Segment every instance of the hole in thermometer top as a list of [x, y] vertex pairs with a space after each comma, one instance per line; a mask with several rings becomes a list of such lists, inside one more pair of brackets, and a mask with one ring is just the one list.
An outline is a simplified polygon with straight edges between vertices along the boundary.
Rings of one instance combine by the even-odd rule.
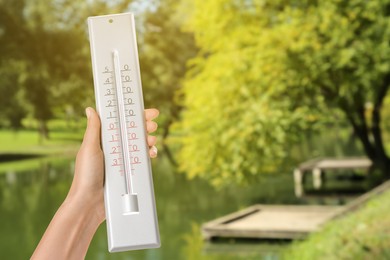
[[101, 118], [102, 142], [105, 164], [105, 204], [110, 246], [115, 252], [116, 248], [140, 248], [140, 245], [130, 245], [138, 242], [130, 242], [133, 238], [129, 235], [128, 242], [122, 240], [128, 235], [118, 234], [124, 232], [124, 226], [130, 225], [123, 222], [126, 216], [132, 216], [131, 222], [132, 230], [142, 227], [142, 231], [152, 235], [150, 244], [142, 246], [146, 248], [159, 246], [159, 237], [149, 154], [149, 150], [146, 139], [146, 132], [142, 91], [134, 22], [134, 16], [130, 13], [93, 17], [88, 19], [91, 49], [92, 62], [97, 110]]

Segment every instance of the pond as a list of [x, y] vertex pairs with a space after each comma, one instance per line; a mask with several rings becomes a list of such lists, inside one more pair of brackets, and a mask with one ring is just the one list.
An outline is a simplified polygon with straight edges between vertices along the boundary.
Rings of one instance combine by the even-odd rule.
[[[185, 176], [174, 172], [169, 163], [163, 158], [153, 159], [153, 171], [160, 232], [162, 245], [160, 249], [144, 250], [110, 254], [107, 250], [106, 224], [101, 225], [92, 242], [86, 259], [252, 259], [257, 259], [261, 256], [276, 260], [284, 244], [253, 241], [237, 241], [231, 240], [214, 243], [203, 242], [200, 231], [201, 224], [212, 219], [256, 203], [299, 203], [295, 197], [291, 174], [281, 174], [265, 177], [258, 184], [247, 187], [233, 186], [223, 189], [217, 190], [201, 180], [187, 180]], [[52, 217], [66, 195], [72, 181], [74, 164], [74, 158], [61, 159], [57, 158], [40, 158], [18, 162], [17, 171], [10, 168], [0, 173], [0, 254], [2, 259], [26, 259], [30, 257]]]

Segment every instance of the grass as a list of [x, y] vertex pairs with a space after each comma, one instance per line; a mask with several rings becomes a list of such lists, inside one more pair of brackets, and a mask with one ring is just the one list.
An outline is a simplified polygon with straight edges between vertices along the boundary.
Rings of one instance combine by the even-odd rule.
[[0, 154], [5, 154], [9, 153], [14, 154], [59, 154], [64, 153], [66, 154], [71, 153], [78, 149], [82, 139], [82, 134], [80, 131], [68, 132], [50, 132], [50, 139], [46, 140], [42, 140], [38, 135], [37, 131], [33, 131], [23, 130], [16, 132], [9, 130], [0, 130]]
[[[24, 170], [39, 167], [41, 161], [46, 159], [53, 160], [53, 157], [67, 157], [74, 156], [77, 152], [80, 146], [84, 132], [85, 126], [85, 121], [81, 121], [70, 125], [64, 120], [53, 120], [49, 122], [48, 126], [50, 130], [49, 134], [50, 138], [46, 140], [41, 138], [34, 122], [27, 122], [25, 129], [17, 131], [8, 130], [6, 129], [0, 130], [0, 174], [8, 172], [11, 169], [18, 172]], [[42, 157], [38, 161], [36, 157]], [[20, 159], [24, 159], [22, 164]], [[24, 158], [32, 157], [29, 159], [25, 159]]]
[[322, 231], [311, 235], [308, 239], [302, 242], [295, 242], [285, 253], [283, 258], [290, 260], [303, 260], [322, 259], [326, 260], [341, 259], [350, 260], [367, 259], [390, 259], [390, 190], [375, 198], [361, 209], [353, 213], [342, 218], [329, 223]]
[[48, 125], [50, 131], [49, 136], [50, 138], [46, 140], [41, 138], [36, 128], [36, 124], [29, 122], [27, 124], [28, 128], [23, 130], [16, 131], [8, 130], [0, 130], [0, 154], [38, 154], [42, 155], [65, 154], [74, 153], [78, 148], [82, 140], [85, 127], [85, 122], [74, 123], [69, 125], [63, 120], [51, 120]]

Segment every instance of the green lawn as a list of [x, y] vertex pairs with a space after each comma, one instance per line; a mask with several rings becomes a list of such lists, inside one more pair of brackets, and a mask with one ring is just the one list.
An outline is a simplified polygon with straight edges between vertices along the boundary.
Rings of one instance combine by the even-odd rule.
[[364, 259], [373, 259], [377, 260], [386, 259], [390, 259], [390, 191], [388, 191], [371, 201], [360, 210], [335, 221], [331, 222], [321, 231], [312, 235], [306, 240], [302, 242], [296, 242], [285, 252], [284, 259], [289, 260], [303, 260], [324, 259], [328, 260], [349, 259], [353, 260]]
[[46, 154], [65, 153], [74, 152], [75, 149], [77, 149], [81, 142], [83, 134], [79, 131], [70, 132], [50, 132], [50, 139], [46, 140], [41, 140], [41, 139], [36, 131], [28, 131], [24, 130], [16, 132], [8, 130], [2, 130], [0, 133], [0, 154], [11, 153], [20, 153], [24, 154], [28, 153], [41, 154]]
[[6, 130], [0, 130], [0, 156], [7, 153], [18, 154], [43, 154], [47, 155], [60, 154], [65, 154], [74, 153], [78, 148], [82, 140], [85, 127], [85, 122], [81, 121], [77, 123], [69, 124], [62, 120], [51, 120], [48, 125], [50, 131], [48, 140], [44, 140], [40, 137], [36, 128], [36, 122], [28, 122], [24, 124], [28, 126], [27, 129], [18, 131]]
[[[0, 174], [7, 172], [11, 169], [14, 171], [19, 171], [39, 167], [40, 161], [48, 159], [53, 161], [53, 157], [62, 158], [75, 156], [80, 146], [83, 137], [85, 126], [85, 121], [81, 121], [76, 124], [74, 123], [70, 125], [63, 120], [51, 120], [48, 125], [50, 130], [49, 139], [45, 140], [40, 137], [36, 129], [36, 125], [32, 122], [27, 122], [27, 129], [18, 131], [6, 130], [0, 130]], [[22, 164], [18, 159], [22, 156], [42, 156], [41, 160], [36, 160], [36, 158], [24, 159]]]

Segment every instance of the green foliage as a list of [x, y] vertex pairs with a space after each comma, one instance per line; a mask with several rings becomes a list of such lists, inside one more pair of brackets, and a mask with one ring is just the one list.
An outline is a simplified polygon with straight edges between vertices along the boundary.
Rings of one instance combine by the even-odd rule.
[[291, 248], [286, 251], [284, 258], [289, 260], [334, 259], [390, 259], [390, 219], [387, 217], [390, 213], [390, 205], [388, 202], [390, 198], [390, 191], [386, 193], [375, 199], [362, 209], [355, 214], [352, 214], [336, 221], [330, 223], [321, 231], [309, 237], [306, 241], [293, 244]]
[[182, 19], [178, 14], [176, 10], [176, 2], [172, 0], [161, 0], [156, 3], [155, 10], [149, 10], [142, 14], [143, 19], [141, 33], [139, 39], [139, 48], [142, 74], [143, 84], [147, 91], [145, 91], [145, 103], [156, 106], [169, 114], [176, 112], [177, 106], [173, 101], [176, 91], [180, 88], [181, 84], [180, 80], [184, 75], [186, 71], [186, 63], [188, 59], [194, 57], [196, 52], [194, 40], [192, 34], [184, 33], [181, 29]]
[[[72, 74], [84, 69], [81, 67], [76, 68], [75, 63], [83, 63], [80, 54], [83, 47], [84, 36], [80, 33], [80, 29], [72, 27], [64, 21], [61, 22], [55, 19], [61, 6], [66, 10], [69, 3], [65, 3], [50, 1], [41, 1], [37, 0], [28, 2], [20, 1], [3, 1], [0, 6], [1, 18], [1, 27], [4, 32], [1, 38], [4, 53], [2, 56], [3, 60], [16, 60], [23, 65], [13, 72], [19, 74], [19, 80], [12, 86], [17, 89], [24, 89], [24, 100], [30, 104], [34, 115], [37, 119], [45, 121], [52, 117], [52, 108], [60, 101], [54, 99], [52, 93], [56, 93], [56, 90], [59, 83], [70, 79]], [[2, 86], [9, 89], [11, 86], [3, 83]], [[7, 67], [9, 63], [3, 62], [2, 66]]]
[[[11, 107], [7, 104], [13, 102], [14, 113], [3, 113], [0, 122], [3, 126], [13, 125], [20, 126], [20, 120], [28, 114], [45, 123], [49, 119], [65, 115], [70, 118], [74, 118], [83, 113], [85, 106], [93, 104], [92, 79], [89, 46], [86, 33], [86, 18], [90, 16], [127, 11], [133, 11], [140, 7], [136, 14], [140, 57], [146, 106], [158, 107], [161, 111], [160, 126], [163, 130], [163, 137], [167, 136], [169, 132], [169, 127], [173, 120], [177, 119], [180, 108], [174, 101], [175, 93], [181, 86], [181, 80], [186, 70], [186, 61], [195, 54], [194, 40], [192, 34], [182, 32], [181, 27], [183, 18], [177, 14], [175, 1], [169, 0], [154, 1], [146, 5], [140, 1], [118, 0], [109, 2], [100, 0], [88, 1], [53, 0], [49, 1], [37, 0], [28, 1], [20, 0], [0, 0], [0, 51], [1, 55], [0, 70], [0, 90], [8, 90], [6, 94], [16, 98], [19, 103], [12, 100], [0, 103], [0, 107], [4, 112]], [[24, 108], [18, 108], [20, 101]]]
[[165, 144], [164, 140], [169, 134], [169, 129], [172, 123], [178, 119], [181, 108], [179, 104], [174, 100], [177, 99], [177, 92], [182, 86], [182, 79], [186, 71], [186, 64], [189, 59], [195, 56], [196, 50], [193, 35], [182, 31], [181, 26], [183, 18], [177, 10], [177, 2], [172, 0], [159, 0], [154, 7], [142, 14], [143, 20], [141, 33], [139, 38], [139, 45], [141, 72], [144, 91], [145, 105], [148, 107], [157, 107], [160, 111], [160, 116], [158, 120], [160, 132], [162, 137], [161, 143], [164, 151], [173, 163], [174, 161], [171, 155], [169, 147]]
[[[78, 114], [84, 113], [85, 106], [93, 104], [93, 92], [90, 64], [89, 44], [86, 35], [86, 17], [111, 12], [120, 12], [128, 7], [130, 1], [113, 1], [109, 4], [104, 1], [97, 0], [93, 1], [47, 0], [0, 0], [0, 50], [1, 56], [0, 71], [7, 71], [7, 76], [0, 72], [0, 89], [8, 91], [10, 101], [0, 103], [0, 109], [7, 109], [9, 102], [13, 103], [12, 107], [21, 112], [11, 113], [4, 113], [3, 116], [14, 126], [20, 126], [20, 119], [28, 112], [41, 122], [41, 132], [45, 135], [47, 130], [46, 122], [54, 116], [54, 112], [67, 113], [71, 111], [79, 111]], [[24, 110], [20, 107], [22, 102]]]
[[381, 141], [374, 137], [375, 142], [371, 144], [366, 119], [361, 116], [369, 101], [380, 109], [389, 84], [385, 81], [390, 74], [390, 48], [389, 44], [390, 31], [389, 6], [388, 1], [367, 1], [363, 0], [345, 1], [246, 1], [242, 0], [184, 1], [181, 6], [190, 14], [186, 29], [194, 33], [200, 52], [191, 63], [192, 67], [185, 80], [182, 121], [174, 126], [176, 135], [171, 140], [180, 147], [178, 154], [181, 169], [191, 177], [200, 176], [211, 181], [216, 185], [226, 184], [232, 181], [243, 182], [250, 181], [259, 173], [274, 171], [282, 166], [282, 162], [288, 158], [291, 146], [309, 131], [342, 110], [357, 132], [362, 129], [361, 139], [368, 155], [374, 159], [375, 154], [369, 154], [369, 148], [380, 147]]
[[27, 112], [26, 106], [23, 99], [23, 93], [21, 89], [14, 86], [18, 86], [20, 77], [17, 72], [23, 69], [22, 63], [15, 61], [10, 60], [2, 63], [3, 66], [0, 66], [0, 77], [2, 84], [0, 84], [0, 104], [2, 112], [0, 115], [0, 126], [9, 126], [15, 129], [21, 128], [22, 124], [22, 119], [26, 116]]

